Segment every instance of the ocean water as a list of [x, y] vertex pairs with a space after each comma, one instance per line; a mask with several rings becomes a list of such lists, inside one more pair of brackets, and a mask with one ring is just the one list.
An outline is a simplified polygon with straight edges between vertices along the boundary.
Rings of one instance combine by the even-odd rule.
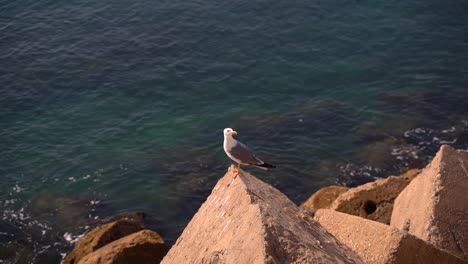
[[148, 226], [161, 234], [169, 245], [173, 244], [185, 226], [230, 164], [222, 149], [222, 129], [230, 126], [239, 132], [238, 139], [251, 146], [261, 158], [276, 165], [277, 169], [267, 172], [252, 168], [244, 168], [279, 189], [298, 205], [319, 188], [331, 184], [353, 186], [425, 165], [443, 143], [468, 150], [468, 3], [464, 1], [285, 1], [205, 1], [193, 0], [177, 1], [46, 1], [0, 1], [0, 211], [0, 263], [58, 263], [80, 235], [111, 217], [128, 212], [146, 212]]

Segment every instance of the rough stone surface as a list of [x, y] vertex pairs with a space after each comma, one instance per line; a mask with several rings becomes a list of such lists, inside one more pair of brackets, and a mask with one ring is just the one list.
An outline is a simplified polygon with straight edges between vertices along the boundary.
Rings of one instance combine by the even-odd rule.
[[319, 209], [328, 209], [337, 197], [350, 189], [348, 187], [338, 186], [328, 186], [320, 189], [316, 192], [306, 201], [300, 205], [300, 207], [309, 211], [314, 212]]
[[329, 208], [341, 212], [358, 216], [386, 224], [390, 224], [394, 201], [399, 194], [421, 170], [417, 169], [413, 169], [400, 176], [392, 176], [353, 188], [342, 194], [337, 198]]
[[80, 260], [77, 264], [126, 264], [130, 263], [149, 264], [160, 263], [167, 252], [167, 248], [162, 238], [156, 232], [149, 230], [143, 230], [124, 237], [112, 242], [92, 253], [87, 255]]
[[391, 225], [400, 229], [409, 231], [412, 234], [454, 254], [468, 260], [468, 152], [458, 151], [444, 144], [441, 148], [430, 164], [403, 190], [396, 200], [391, 220]]
[[125, 236], [141, 230], [143, 229], [141, 222], [125, 218], [123, 218], [118, 220], [98, 227], [87, 233], [77, 241], [72, 251], [68, 254], [64, 260], [64, 264], [71, 264], [78, 263], [79, 260], [90, 253], [91, 253], [109, 243]]
[[316, 212], [314, 219], [316, 220], [331, 233], [341, 241], [352, 249], [364, 259], [368, 263], [376, 264], [381, 263], [419, 263], [423, 264], [430, 263], [450, 263], [454, 264], [467, 262], [445, 251], [438, 249], [429, 243], [422, 240], [408, 233], [387, 225], [359, 217], [326, 209], [321, 209]]
[[171, 263], [264, 263], [362, 263], [360, 257], [330, 234], [310, 217], [307, 213], [300, 209], [283, 194], [274, 188], [251, 175], [241, 170], [239, 176], [235, 177], [232, 166], [226, 175], [218, 182], [205, 202], [197, 212], [162, 262], [166, 264]]

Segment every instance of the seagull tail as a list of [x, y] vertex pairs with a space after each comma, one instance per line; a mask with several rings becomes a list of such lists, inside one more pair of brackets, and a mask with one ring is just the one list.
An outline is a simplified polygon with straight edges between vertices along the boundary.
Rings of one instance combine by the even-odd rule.
[[255, 165], [258, 167], [263, 169], [276, 168], [276, 166], [263, 162], [263, 163], [259, 165]]

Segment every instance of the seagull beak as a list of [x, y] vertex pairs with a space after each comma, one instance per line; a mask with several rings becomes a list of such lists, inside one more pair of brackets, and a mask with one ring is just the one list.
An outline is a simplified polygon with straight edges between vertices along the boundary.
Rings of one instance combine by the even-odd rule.
[[238, 134], [237, 131], [232, 131], [233, 136], [234, 135], [237, 135]]

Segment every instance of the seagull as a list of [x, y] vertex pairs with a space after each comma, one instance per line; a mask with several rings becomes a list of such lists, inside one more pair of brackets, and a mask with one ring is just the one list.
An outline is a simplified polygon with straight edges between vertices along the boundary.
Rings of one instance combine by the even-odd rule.
[[223, 132], [224, 136], [223, 148], [228, 157], [237, 163], [237, 169], [235, 177], [238, 175], [241, 164], [246, 165], [252, 165], [262, 169], [266, 170], [270, 168], [274, 168], [276, 167], [263, 161], [256, 157], [254, 153], [250, 149], [249, 147], [233, 138], [233, 135], [237, 135], [237, 132], [230, 128], [225, 128]]

